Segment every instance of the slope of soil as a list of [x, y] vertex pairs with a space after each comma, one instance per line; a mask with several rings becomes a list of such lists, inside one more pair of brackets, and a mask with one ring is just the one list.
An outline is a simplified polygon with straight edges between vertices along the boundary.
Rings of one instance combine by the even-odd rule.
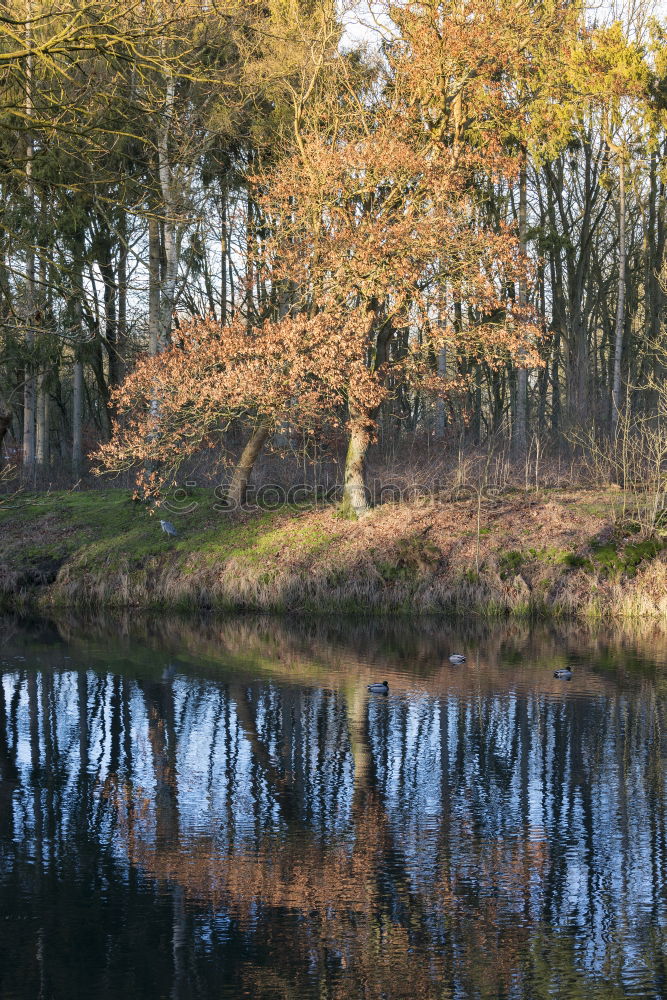
[[[357, 523], [341, 519], [334, 508], [305, 509], [285, 508], [234, 515], [217, 510], [213, 492], [197, 490], [176, 509], [152, 513], [132, 501], [124, 490], [18, 496], [0, 505], [0, 600], [7, 606], [209, 607], [266, 611], [538, 614], [584, 617], [663, 617], [667, 612], [667, 551], [661, 535], [645, 536], [626, 509], [620, 492], [552, 491], [538, 495], [515, 491], [479, 508], [474, 501], [385, 504]], [[178, 526], [179, 536], [173, 540], [160, 531], [159, 517], [167, 517]]]

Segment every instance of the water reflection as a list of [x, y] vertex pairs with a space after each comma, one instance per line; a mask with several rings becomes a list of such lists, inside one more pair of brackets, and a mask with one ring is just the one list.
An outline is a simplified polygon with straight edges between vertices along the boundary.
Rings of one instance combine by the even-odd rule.
[[[420, 998], [663, 997], [667, 992], [664, 957], [667, 908], [665, 865], [665, 648], [658, 639], [506, 626], [454, 634], [441, 624], [290, 623], [248, 619], [181, 621], [123, 619], [2, 624], [0, 701], [0, 997], [94, 997]], [[389, 697], [369, 696], [365, 684], [378, 677], [390, 680]], [[469, 653], [466, 667], [452, 667], [446, 658], [453, 647]], [[575, 662], [572, 682], [554, 680], [553, 669]]]

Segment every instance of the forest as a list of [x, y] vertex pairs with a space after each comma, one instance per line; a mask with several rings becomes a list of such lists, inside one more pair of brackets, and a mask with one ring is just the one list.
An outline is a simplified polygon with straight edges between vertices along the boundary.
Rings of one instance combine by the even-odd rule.
[[178, 481], [223, 486], [230, 502], [243, 504], [254, 467], [270, 483], [339, 483], [349, 517], [359, 517], [373, 502], [368, 463], [389, 477], [407, 466], [451, 477], [467, 454], [506, 470], [566, 466], [617, 483], [653, 476], [661, 493], [667, 409], [665, 324], [667, 195], [667, 27], [661, 7], [646, 0], [601, 9], [573, 0], [404, 0], [363, 6], [326, 0], [54, 0], [9, 0], [0, 13], [0, 186], [0, 438], [3, 492], [112, 483], [155, 498]]
[[0, 7], [0, 980], [1, 1000], [210, 1000], [613, 1000], [667, 997], [667, 0], [1, 0]]

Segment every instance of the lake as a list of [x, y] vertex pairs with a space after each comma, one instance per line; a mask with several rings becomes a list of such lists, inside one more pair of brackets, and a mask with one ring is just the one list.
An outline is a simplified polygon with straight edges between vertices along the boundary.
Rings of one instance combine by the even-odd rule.
[[[112, 618], [64, 616], [55, 620], [0, 618], [0, 998], [209, 998], [419, 1000], [450, 998], [661, 998], [666, 996], [667, 866], [667, 644], [664, 637], [553, 625], [477, 624], [456, 628], [440, 621], [145, 617], [137, 613]], [[389, 695], [368, 694], [366, 684], [387, 679]], [[554, 669], [572, 666], [571, 681], [554, 679]], [[466, 653], [466, 664], [451, 666], [451, 652]]]

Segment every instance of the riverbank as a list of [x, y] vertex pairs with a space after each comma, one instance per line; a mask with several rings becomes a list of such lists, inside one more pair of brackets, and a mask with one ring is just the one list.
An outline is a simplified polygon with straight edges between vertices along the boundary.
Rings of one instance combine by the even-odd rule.
[[[218, 511], [213, 491], [195, 490], [169, 511], [152, 513], [121, 490], [19, 495], [0, 506], [0, 602], [6, 607], [91, 607], [208, 608], [278, 612], [425, 613], [567, 617], [592, 619], [667, 618], [667, 538], [644, 535], [620, 491], [553, 490], [535, 494], [514, 490], [479, 506], [475, 499], [385, 504], [357, 523], [341, 519], [334, 508], [306, 509], [288, 508], [231, 514]], [[177, 525], [179, 535], [172, 539], [161, 532], [159, 517], [166, 517]]]

